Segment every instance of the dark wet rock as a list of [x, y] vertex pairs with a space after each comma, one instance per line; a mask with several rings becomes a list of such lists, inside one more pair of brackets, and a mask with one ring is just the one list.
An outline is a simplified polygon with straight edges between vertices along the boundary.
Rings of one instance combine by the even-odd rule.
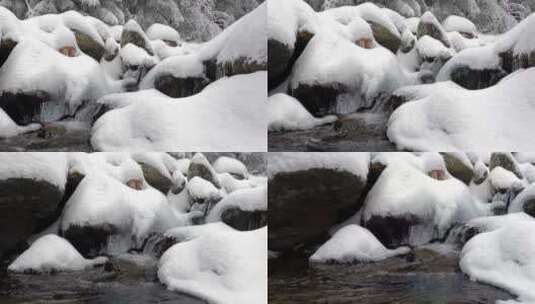
[[367, 20], [372, 30], [375, 40], [380, 44], [391, 51], [395, 54], [401, 45], [401, 39], [398, 34], [393, 33], [383, 26], [379, 24], [372, 21]]
[[521, 69], [526, 69], [535, 66], [535, 51], [533, 51], [529, 53], [524, 53], [514, 54], [512, 65], [514, 71]]
[[24, 244], [29, 237], [50, 225], [54, 220], [64, 195], [64, 191], [56, 186], [42, 180], [37, 180], [26, 178], [8, 178], [10, 179], [0, 180], [0, 258], [7, 252], [17, 248], [24, 248]]
[[217, 80], [217, 61], [214, 59], [210, 59], [212, 60], [207, 60], [203, 61], [205, 75], [209, 80], [213, 82], [213, 81]]
[[502, 67], [508, 74], [513, 72], [514, 71], [513, 64], [513, 52], [511, 49], [510, 51], [506, 51], [498, 54], [498, 55], [500, 58]]
[[221, 216], [221, 220], [226, 224], [238, 230], [242, 231], [246, 231], [255, 230], [265, 226], [269, 223], [267, 222], [268, 216], [267, 211], [248, 211], [242, 210], [238, 208], [231, 208], [224, 211]]
[[170, 236], [160, 233], [151, 233], [144, 241], [140, 248], [135, 249], [133, 251], [157, 257], [158, 258], [162, 256], [165, 251], [175, 244], [179, 242], [175, 237]]
[[491, 156], [489, 167], [489, 171], [492, 171], [496, 167], [501, 167], [505, 169], [514, 173], [518, 178], [522, 179], [523, 177], [520, 169], [518, 164], [510, 152], [493, 152]]
[[530, 199], [524, 202], [523, 201], [522, 207], [523, 211], [533, 217], [535, 217], [535, 199]]
[[295, 45], [292, 47], [273, 39], [268, 39], [268, 89], [270, 90], [275, 88], [287, 79], [291, 71], [294, 64], [302, 53], [314, 35], [314, 34], [307, 31], [301, 31], [297, 33]]
[[320, 168], [286, 173], [279, 173], [270, 178], [268, 186], [269, 210], [269, 249], [277, 251], [288, 251], [298, 246], [316, 241], [323, 238], [332, 226], [344, 220], [345, 211], [349, 208], [354, 210], [360, 208], [362, 202], [360, 198], [367, 182], [362, 178], [346, 171], [339, 171]]
[[188, 170], [188, 178], [190, 181], [193, 177], [197, 176], [206, 180], [210, 182], [217, 188], [221, 188], [219, 180], [215, 171], [206, 158], [202, 153], [197, 153], [191, 160]]
[[420, 220], [416, 216], [410, 215], [400, 217], [386, 216], [372, 216], [362, 224], [379, 239], [384, 246], [388, 248], [395, 248], [409, 244], [409, 240], [411, 228], [420, 224]]
[[472, 168], [468, 166], [463, 162], [453, 153], [448, 153], [446, 152], [442, 154], [448, 172], [456, 178], [462, 181], [466, 184], [469, 185], [471, 181], [474, 176], [474, 172]]
[[144, 177], [147, 183], [158, 190], [165, 194], [167, 194], [169, 190], [173, 187], [173, 181], [169, 177], [165, 176], [158, 170], [152, 166], [143, 162], [139, 162], [143, 172]]
[[81, 51], [93, 58], [99, 62], [106, 52], [103, 44], [96, 41], [93, 38], [86, 34], [71, 28], [75, 36], [77, 44]]
[[41, 91], [34, 92], [20, 92], [16, 93], [8, 92], [3, 92], [0, 98], [0, 108], [15, 122], [20, 125], [26, 125], [31, 123], [40, 121], [41, 110], [45, 102], [50, 102], [50, 97], [47, 92]]
[[197, 94], [203, 90], [209, 83], [208, 79], [204, 77], [199, 77], [177, 78], [172, 75], [162, 75], [156, 78], [154, 83], [154, 87], [161, 92], [171, 97], [176, 98], [181, 98], [191, 96]]
[[350, 91], [345, 85], [337, 83], [333, 83], [331, 84], [317, 84], [313, 85], [305, 84], [300, 84], [295, 88], [290, 90], [290, 95], [298, 99], [311, 114], [315, 116], [323, 116], [331, 114], [336, 114], [336, 108], [337, 100], [340, 95], [346, 94]]
[[0, 39], [0, 67], [2, 67], [2, 66], [8, 58], [11, 53], [11, 51], [15, 48], [18, 43], [8, 38], [2, 38], [4, 39]]
[[284, 80], [289, 74], [289, 65], [292, 55], [292, 51], [289, 46], [285, 44], [273, 39], [268, 39], [268, 86], [270, 90], [274, 88], [284, 81]]
[[402, 105], [410, 100], [409, 96], [400, 95], [393, 93], [388, 99], [386, 103], [384, 104], [383, 109], [385, 113], [389, 116], [398, 108]]
[[498, 83], [501, 79], [508, 74], [502, 69], [490, 69], [474, 70], [467, 66], [460, 66], [452, 70], [450, 76], [452, 81], [467, 89], [473, 90], [482, 89], [492, 86]]
[[111, 236], [118, 233], [118, 229], [114, 225], [108, 224], [102, 224], [97, 226], [87, 226], [71, 225], [66, 229], [61, 231], [61, 235], [66, 239], [85, 257], [95, 257], [104, 251]]
[[263, 71], [267, 69], [267, 65], [266, 62], [257, 62], [250, 59], [241, 57], [231, 62], [221, 62], [217, 64], [216, 78], [219, 79], [225, 77], [230, 77], [236, 75], [253, 73], [259, 71]]

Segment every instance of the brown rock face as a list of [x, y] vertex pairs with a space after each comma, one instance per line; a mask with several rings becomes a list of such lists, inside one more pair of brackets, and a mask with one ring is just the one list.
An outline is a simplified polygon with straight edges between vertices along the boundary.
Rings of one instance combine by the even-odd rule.
[[300, 245], [309, 243], [322, 238], [332, 226], [345, 219], [342, 215], [347, 208], [359, 209], [360, 197], [365, 187], [366, 181], [359, 177], [345, 171], [338, 171], [327, 169], [312, 169], [310, 170], [277, 174], [269, 180], [268, 190], [269, 210], [269, 248], [276, 251], [287, 251]]

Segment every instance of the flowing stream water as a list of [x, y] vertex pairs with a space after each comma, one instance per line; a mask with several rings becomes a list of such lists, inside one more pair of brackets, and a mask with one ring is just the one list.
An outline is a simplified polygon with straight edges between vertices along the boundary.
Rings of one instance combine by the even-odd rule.
[[81, 303], [102, 304], [131, 304], [162, 303], [205, 304], [206, 302], [178, 292], [167, 290], [165, 286], [158, 281], [157, 275], [156, 260], [148, 256], [138, 255], [127, 255], [120, 258], [111, 258], [111, 266], [97, 268], [84, 271], [47, 274], [15, 274], [0, 270], [0, 303], [5, 304], [36, 303], [59, 304]]
[[269, 304], [311, 304], [315, 303], [344, 304], [354, 303], [365, 304], [385, 304], [389, 303], [408, 304], [472, 304], [495, 303], [496, 300], [511, 299], [513, 296], [499, 289], [472, 281], [458, 269], [459, 253], [455, 251], [440, 253], [434, 250], [420, 248], [415, 250], [413, 254], [406, 257], [397, 257], [376, 263], [348, 265], [309, 265], [305, 257], [288, 257], [270, 260], [269, 267]]
[[5, 139], [0, 139], [0, 151], [14, 152], [35, 151], [45, 151], [64, 152], [68, 151], [89, 152], [93, 150], [90, 143], [91, 131], [91, 127], [88, 123], [72, 121], [73, 122], [67, 122], [54, 122], [46, 123], [41, 130], [27, 133]]

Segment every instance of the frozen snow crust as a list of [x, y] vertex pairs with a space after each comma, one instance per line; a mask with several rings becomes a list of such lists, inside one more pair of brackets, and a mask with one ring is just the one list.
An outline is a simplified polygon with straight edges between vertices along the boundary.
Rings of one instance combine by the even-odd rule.
[[[130, 114], [119, 121], [132, 119], [132, 123], [124, 122], [121, 127], [126, 135], [123, 140], [116, 140], [123, 136], [115, 130], [110, 136], [102, 135], [104, 129], [115, 129], [120, 123], [110, 123], [105, 114], [96, 124], [92, 143], [97, 150], [156, 150], [189, 151], [193, 150], [216, 151], [265, 151], [265, 120], [263, 116], [266, 91], [262, 71], [266, 70], [267, 61], [265, 16], [267, 12], [267, 2], [253, 9], [213, 38], [203, 42], [185, 42], [177, 30], [163, 24], [155, 23], [146, 32], [133, 18], [123, 25], [111, 26], [97, 19], [74, 11], [30, 17], [21, 21], [5, 7], [0, 7], [0, 44], [1, 51], [0, 65], [0, 137], [10, 137], [38, 129], [40, 123], [62, 120], [82, 120], [91, 123], [100, 118], [104, 112], [126, 112], [115, 104], [106, 103], [110, 99], [121, 98], [120, 107], [129, 104], [145, 104], [146, 108], [135, 117]], [[188, 121], [173, 115], [174, 110], [167, 109], [151, 99], [174, 104], [183, 109], [178, 110]], [[160, 134], [139, 134], [138, 128], [147, 128], [138, 124], [149, 123], [152, 130]], [[165, 117], [179, 122], [180, 126], [168, 127], [164, 125]], [[250, 80], [246, 88], [237, 88], [242, 78]], [[170, 133], [175, 134], [164, 142], [160, 141]], [[150, 120], [145, 113], [153, 113], [154, 117]], [[199, 126], [190, 126], [190, 121], [195, 121]], [[220, 106], [213, 109], [207, 103]], [[235, 126], [227, 126], [225, 122], [231, 122]], [[185, 98], [176, 103], [174, 98]]]

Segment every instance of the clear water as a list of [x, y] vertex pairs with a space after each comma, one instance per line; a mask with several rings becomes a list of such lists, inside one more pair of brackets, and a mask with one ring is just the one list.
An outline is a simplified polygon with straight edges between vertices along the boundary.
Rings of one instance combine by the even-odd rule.
[[269, 304], [311, 304], [316, 303], [343, 304], [347, 303], [372, 304], [396, 303], [401, 304], [468, 304], [493, 303], [497, 300], [504, 299], [511, 299], [513, 296], [497, 288], [471, 281], [458, 269], [458, 253], [452, 252], [446, 255], [427, 249], [417, 249], [413, 259], [395, 257], [378, 263], [350, 265], [309, 265], [305, 258], [293, 257], [270, 261], [269, 298]]

